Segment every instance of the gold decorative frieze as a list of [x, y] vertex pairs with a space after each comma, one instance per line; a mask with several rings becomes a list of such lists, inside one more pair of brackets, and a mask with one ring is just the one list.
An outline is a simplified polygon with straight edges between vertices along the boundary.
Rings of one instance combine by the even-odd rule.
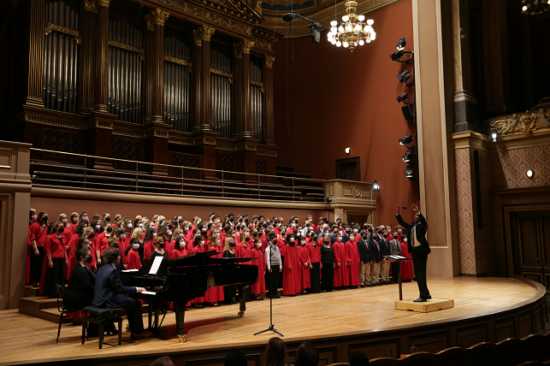
[[80, 38], [79, 31], [66, 27], [56, 24], [49, 22], [46, 23], [45, 32], [45, 36], [46, 36], [50, 35], [52, 31], [56, 31], [62, 33], [72, 36], [73, 36], [77, 44], [80, 44]]
[[533, 112], [518, 113], [510, 115], [496, 117], [489, 120], [490, 127], [499, 131], [501, 136], [519, 133], [528, 134], [536, 130], [550, 129], [550, 109], [539, 109]]
[[255, 43], [254, 41], [246, 39], [245, 39], [242, 41], [237, 43], [236, 46], [238, 50], [239, 53], [244, 54], [250, 54], [250, 50], [254, 47]]
[[84, 0], [84, 2], [85, 10], [91, 12], [96, 13], [98, 12], [96, 0]]
[[169, 62], [177, 64], [188, 67], [192, 67], [192, 62], [191, 62], [181, 59], [166, 55], [164, 55], [164, 60]]
[[113, 129], [113, 121], [109, 119], [102, 119], [97, 117], [92, 119], [87, 122], [87, 129], [97, 128], [102, 129]]
[[257, 156], [263, 157], [267, 157], [276, 158], [277, 156], [277, 150], [275, 149], [269, 149], [261, 146], [257, 146], [256, 153]]
[[97, 0], [97, 5], [103, 7], [107, 7], [107, 9], [110, 5], [111, 0]]
[[232, 73], [228, 73], [218, 69], [212, 68], [210, 68], [210, 72], [214, 74], [222, 76], [228, 78], [230, 84], [234, 83], [233, 82], [233, 75]]
[[262, 1], [257, 1], [256, 4], [255, 10], [258, 14], [262, 15]]
[[257, 81], [253, 80], [250, 80], [250, 84], [256, 86], [260, 87], [262, 92], [265, 92], [263, 91], [264, 85], [264, 83], [262, 82]]
[[215, 29], [211, 27], [204, 25], [203, 26], [197, 29], [193, 30], [193, 36], [196, 47], [197, 46], [201, 47], [202, 45], [202, 41], [206, 41], [210, 42], [211, 40], [212, 35], [215, 33]]
[[229, 141], [224, 141], [218, 140], [216, 143], [216, 148], [217, 150], [228, 151], [236, 151], [236, 146], [233, 142]]
[[261, 50], [269, 52], [273, 52], [272, 46], [272, 42], [264, 40], [258, 37], [254, 37], [253, 39], [255, 44], [255, 47]]
[[168, 139], [169, 144], [170, 143], [182, 145], [193, 145], [194, 141], [192, 137], [190, 136], [185, 136], [173, 131], [170, 131]]
[[129, 123], [120, 123], [118, 122], [113, 125], [113, 129], [112, 134], [115, 135], [125, 136], [137, 138], [145, 138], [146, 134], [142, 126], [138, 126], [134, 127]]
[[156, 8], [145, 16], [147, 23], [148, 28], [150, 31], [154, 31], [154, 27], [155, 25], [160, 26], [164, 26], [165, 22], [168, 18], [169, 17], [169, 13], [158, 8]]
[[273, 65], [274, 61], [275, 63], [275, 57], [273, 56], [267, 55], [265, 56], [266, 60], [266, 67], [272, 69]]

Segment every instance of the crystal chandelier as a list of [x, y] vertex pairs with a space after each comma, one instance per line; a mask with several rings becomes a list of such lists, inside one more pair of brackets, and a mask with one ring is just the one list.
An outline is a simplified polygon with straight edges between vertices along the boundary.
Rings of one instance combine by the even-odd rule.
[[345, 3], [346, 9], [346, 15], [342, 16], [343, 23], [338, 26], [337, 20], [331, 21], [331, 28], [328, 34], [328, 39], [334, 46], [348, 48], [352, 51], [359, 45], [361, 46], [376, 39], [376, 34], [372, 26], [374, 22], [371, 18], [365, 22], [365, 15], [356, 15], [357, 2], [353, 0], [349, 0]]
[[539, 15], [545, 12], [546, 12], [550, 11], [550, 0], [522, 0], [521, 3], [523, 4], [522, 8], [522, 12], [525, 14], [530, 15]]

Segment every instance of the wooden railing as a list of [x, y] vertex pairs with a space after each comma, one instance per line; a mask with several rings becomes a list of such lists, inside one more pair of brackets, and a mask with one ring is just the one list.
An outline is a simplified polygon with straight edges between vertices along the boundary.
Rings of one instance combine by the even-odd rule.
[[[66, 187], [88, 189], [190, 196], [264, 200], [314, 202], [325, 202], [325, 180], [260, 174], [256, 174], [154, 163], [141, 161], [120, 159], [32, 148], [31, 153], [30, 172], [33, 185], [61, 188]], [[198, 174], [187, 174], [191, 171], [198, 172]]]

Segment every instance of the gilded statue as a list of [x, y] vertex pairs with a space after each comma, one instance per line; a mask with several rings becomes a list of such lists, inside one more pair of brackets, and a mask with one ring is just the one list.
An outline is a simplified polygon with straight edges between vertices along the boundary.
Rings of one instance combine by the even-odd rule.
[[532, 112], [526, 111], [527, 112], [503, 116], [493, 119], [490, 123], [491, 128], [499, 131], [501, 135], [507, 135], [515, 133], [523, 133], [527, 134], [537, 130], [550, 129], [550, 110], [541, 109]]

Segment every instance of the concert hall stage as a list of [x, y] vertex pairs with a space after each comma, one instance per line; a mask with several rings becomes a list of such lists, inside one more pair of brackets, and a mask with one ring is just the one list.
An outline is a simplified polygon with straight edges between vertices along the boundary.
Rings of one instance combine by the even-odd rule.
[[[454, 299], [454, 308], [426, 313], [395, 310], [395, 302], [398, 298], [398, 289], [395, 285], [286, 297], [274, 300], [273, 316], [276, 329], [284, 334], [291, 357], [302, 340], [310, 340], [319, 348], [321, 359], [320, 365], [347, 361], [350, 353], [356, 350], [365, 351], [370, 358], [385, 356], [396, 357], [410, 352], [410, 346], [416, 346], [416, 350], [434, 352], [453, 346], [468, 347], [483, 341], [496, 342], [506, 338], [517, 338], [542, 331], [548, 326], [544, 286], [519, 278], [487, 278], [459, 277], [455, 278], [429, 278], [428, 284], [433, 297]], [[106, 337], [107, 344], [99, 351], [96, 337], [81, 345], [81, 327], [63, 324], [59, 343], [55, 344], [57, 329], [57, 323], [21, 314], [14, 310], [0, 311], [0, 365], [43, 363], [90, 365], [146, 365], [160, 355], [170, 355], [177, 365], [220, 365], [229, 348], [243, 348], [249, 357], [249, 365], [259, 366], [264, 364], [265, 344], [275, 334], [270, 332], [254, 336], [269, 325], [269, 300], [248, 302], [244, 318], [237, 317], [238, 305], [191, 309], [186, 313], [185, 326], [187, 341], [181, 344], [175, 334], [175, 317], [173, 312], [168, 313], [163, 325], [162, 339], [155, 338], [139, 341], [131, 341], [129, 332], [124, 332], [122, 346], [116, 345], [116, 337]], [[416, 298], [418, 293], [416, 282], [403, 283], [404, 299]]]

